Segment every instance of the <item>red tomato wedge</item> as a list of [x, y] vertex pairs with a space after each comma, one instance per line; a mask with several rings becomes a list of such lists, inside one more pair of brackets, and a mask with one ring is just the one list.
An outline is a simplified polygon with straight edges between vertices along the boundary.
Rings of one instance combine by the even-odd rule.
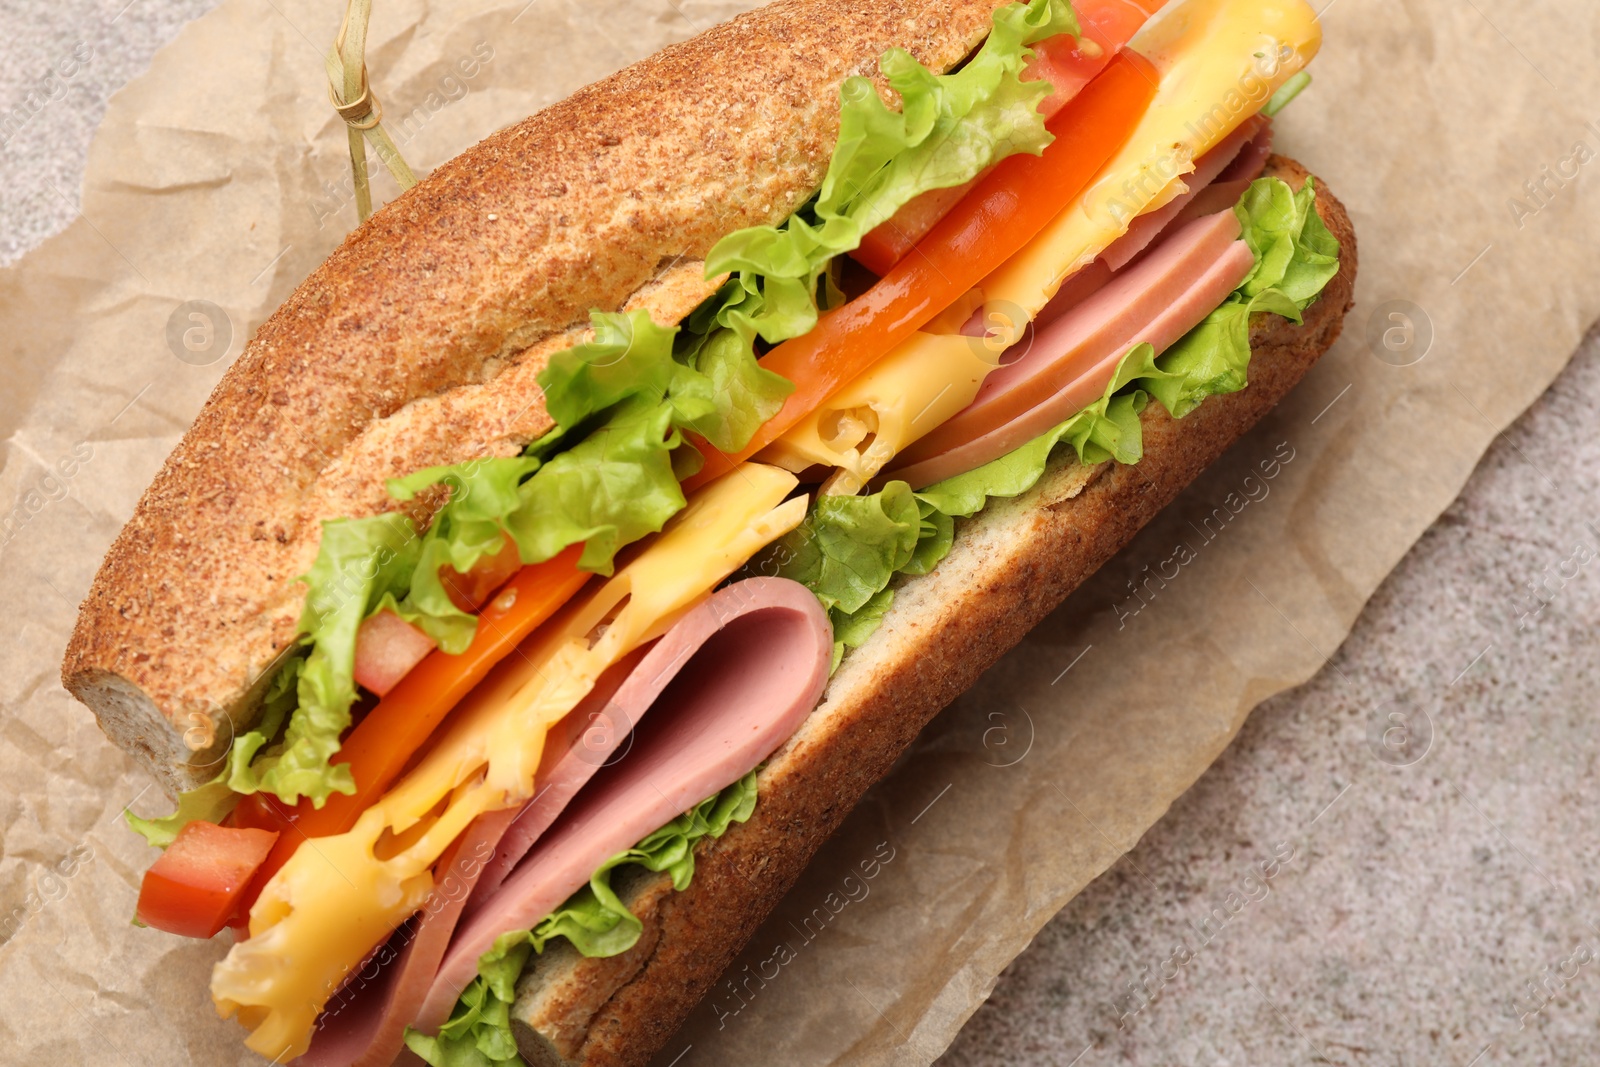
[[361, 623], [357, 636], [353, 676], [358, 684], [381, 697], [386, 695], [393, 687], [437, 646], [431, 637], [390, 610], [382, 610], [369, 617]]
[[1017, 252], [1078, 196], [1133, 130], [1157, 88], [1158, 74], [1145, 58], [1124, 48], [1088, 86], [1047, 124], [1056, 137], [1040, 156], [1018, 155], [1005, 159], [917, 245], [917, 254], [904, 259], [861, 296], [825, 314], [809, 333], [776, 346], [760, 362], [797, 385], [778, 414], [761, 426], [744, 450], [730, 457], [696, 437], [693, 442], [705, 457], [704, 469], [683, 484], [687, 492], [728, 471], [776, 439]]
[[[358, 632], [353, 677], [362, 686], [381, 698], [437, 645], [421, 630], [388, 611], [381, 611], [363, 621]], [[440, 569], [440, 580], [456, 609], [470, 614], [478, 613], [493, 593], [521, 569], [519, 554], [514, 542], [507, 537], [497, 552], [484, 556], [465, 574], [447, 565]]]
[[477, 613], [499, 587], [512, 578], [522, 567], [515, 543], [508, 537], [497, 553], [483, 557], [464, 574], [447, 565], [440, 569], [440, 578], [453, 604], [460, 610], [467, 613]]
[[[1038, 112], [1048, 121], [1096, 76], [1160, 5], [1151, 0], [1143, 7], [1132, 0], [1079, 0], [1074, 4], [1082, 33], [1080, 39], [1062, 34], [1032, 46], [1035, 54], [1022, 73], [1022, 80], [1049, 80], [1053, 91], [1038, 103]], [[850, 257], [882, 276], [910, 251], [983, 177], [963, 185], [929, 191], [904, 204], [892, 218], [868, 233]]]
[[238, 900], [278, 839], [277, 833], [259, 829], [225, 827], [200, 820], [184, 825], [172, 843], [143, 876], [136, 912], [139, 920], [148, 926], [188, 937], [209, 938], [221, 930], [235, 910]]
[[340, 745], [339, 758], [350, 765], [357, 791], [352, 795], [332, 794], [319, 811], [306, 799], [290, 810], [269, 794], [257, 793], [243, 799], [232, 815], [234, 825], [283, 832], [240, 904], [240, 916], [250, 907], [268, 879], [288, 860], [303, 839], [340, 833], [352, 827], [361, 813], [384, 793], [446, 715], [512, 648], [571, 598], [591, 575], [576, 568], [584, 546], [578, 543], [546, 562], [523, 567], [482, 612], [472, 644], [460, 656], [434, 651], [400, 680]]

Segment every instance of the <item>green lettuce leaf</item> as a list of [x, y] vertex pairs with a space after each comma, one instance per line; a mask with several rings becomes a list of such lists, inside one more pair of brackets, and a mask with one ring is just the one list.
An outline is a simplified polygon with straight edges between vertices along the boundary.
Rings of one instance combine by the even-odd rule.
[[554, 354], [536, 378], [544, 392], [547, 412], [563, 430], [569, 431], [590, 416], [631, 397], [642, 395], [656, 403], [664, 399], [673, 375], [672, 343], [678, 328], [658, 327], [644, 310], [627, 313], [590, 312], [594, 339]]
[[[298, 684], [306, 662], [305, 655], [297, 654], [285, 663], [273, 680], [263, 701], [261, 712], [254, 729], [236, 737], [228, 753], [222, 776], [229, 784], [230, 789], [239, 794], [248, 794], [263, 790], [259, 776], [272, 766], [264, 759], [260, 767], [252, 768], [251, 763], [257, 752], [279, 737], [284, 723], [296, 709], [298, 702]], [[267, 756], [276, 755], [283, 748], [281, 744], [268, 749]]]
[[650, 405], [639, 397], [576, 446], [553, 457], [520, 488], [521, 504], [504, 518], [505, 528], [516, 542], [525, 563], [549, 559], [571, 544], [585, 542], [579, 566], [587, 570], [610, 576], [617, 550], [647, 534], [656, 532], [686, 503], [672, 465], [672, 452], [683, 440], [673, 423], [674, 412], [670, 400]]
[[954, 540], [954, 522], [952, 516], [939, 511], [929, 503], [919, 498], [918, 503], [920, 516], [919, 539], [910, 561], [901, 568], [899, 572], [911, 575], [923, 575], [931, 572], [949, 552]]
[[995, 13], [990, 34], [976, 54], [956, 72], [936, 76], [903, 49], [889, 49], [880, 60], [880, 70], [902, 101], [898, 112], [884, 104], [870, 78], [854, 75], [841, 85], [840, 135], [816, 200], [779, 226], [751, 227], [721, 239], [706, 258], [707, 278], [723, 272], [739, 272], [746, 285], [757, 279], [766, 302], [756, 321], [762, 337], [772, 343], [807, 332], [815, 322], [817, 282], [831, 258], [857, 248], [862, 238], [913, 198], [926, 191], [965, 184], [993, 163], [1015, 153], [1039, 154], [1052, 140], [1036, 107], [1050, 89], [1044, 80], [1023, 82], [1019, 76], [1035, 42], [1061, 33], [1078, 34], [1078, 23], [1068, 0], [1034, 0], [1006, 5]]
[[1280, 179], [1269, 177], [1254, 181], [1234, 209], [1242, 224], [1242, 236], [1256, 256], [1256, 266], [1236, 290], [1236, 296], [1246, 300], [1269, 290], [1277, 290], [1304, 310], [1338, 272], [1340, 247], [1315, 210], [1315, 180], [1309, 177], [1297, 193]]
[[586, 543], [579, 565], [591, 571], [610, 575], [617, 550], [648, 533], [657, 532], [685, 503], [673, 466], [672, 451], [681, 445], [670, 400], [654, 403], [637, 396], [616, 407], [605, 422], [576, 445], [543, 462], [532, 456], [481, 459], [453, 466], [432, 468], [389, 483], [392, 494], [407, 500], [431, 484], [449, 485], [452, 494], [424, 536], [410, 595], [397, 601], [396, 611], [434, 636], [448, 652], [458, 652], [470, 641], [476, 619], [455, 609], [437, 574], [445, 562], [463, 572], [487, 552], [500, 548], [502, 535], [511, 536], [525, 565], [548, 560], [572, 544]]
[[905, 482], [891, 481], [879, 493], [863, 496], [820, 496], [805, 521], [750, 564], [749, 571], [789, 577], [807, 586], [829, 612], [835, 639], [832, 669], [837, 669], [846, 649], [861, 646], [879, 626], [894, 601], [890, 583], [897, 574], [925, 574], [949, 552], [954, 536], [954, 520], [919, 500]]
[[[286, 661], [273, 678], [264, 695], [255, 729], [237, 737], [227, 753], [224, 765], [218, 776], [205, 784], [179, 794], [177, 810], [170, 815], [155, 819], [144, 819], [126, 810], [124, 816], [131, 828], [145, 838], [149, 844], [164, 848], [171, 844], [182, 827], [193, 821], [219, 822], [233, 810], [242, 794], [258, 791], [259, 785], [249, 767], [250, 760], [259, 749], [278, 734], [297, 701], [296, 687], [305, 659], [297, 654]], [[239, 788], [232, 785], [237, 777]]]
[[177, 810], [170, 815], [154, 819], [147, 819], [137, 816], [130, 810], [123, 812], [129, 827], [144, 837], [149, 844], [163, 849], [170, 845], [184, 826], [193, 821], [204, 821], [218, 823], [230, 813], [240, 796], [228, 788], [225, 775], [179, 795]]
[[566, 938], [586, 957], [611, 957], [633, 948], [642, 932], [642, 923], [629, 911], [612, 888], [612, 874], [625, 865], [669, 874], [677, 892], [689, 887], [694, 871], [693, 849], [701, 838], [720, 838], [732, 824], [748, 821], [757, 800], [757, 770], [642, 839], [635, 847], [612, 856], [595, 873], [587, 884], [531, 930], [507, 932], [479, 960], [479, 975], [464, 990], [451, 1016], [435, 1037], [407, 1028], [406, 1045], [433, 1067], [511, 1067], [524, 1064], [517, 1051], [509, 1015], [516, 998], [516, 984], [531, 957], [557, 938]]
[[1276, 289], [1267, 289], [1245, 298], [1236, 293], [1158, 358], [1159, 369], [1139, 382], [1175, 419], [1185, 416], [1209, 396], [1236, 392], [1246, 387], [1250, 352], [1250, 315], [1269, 310], [1298, 323], [1301, 319], [1301, 306]]
[[465, 575], [481, 558], [499, 551], [504, 543], [506, 517], [522, 503], [521, 487], [526, 478], [540, 467], [539, 459], [527, 456], [485, 458], [457, 465], [428, 468], [388, 483], [390, 495], [407, 502], [432, 485], [448, 486], [449, 498], [438, 510], [423, 538], [409, 590], [401, 600], [389, 596], [373, 610], [387, 607], [428, 634], [448, 653], [459, 654], [469, 645], [475, 631], [476, 618], [454, 606], [439, 572], [446, 565]]
[[324, 521], [318, 556], [303, 579], [309, 589], [300, 621], [302, 640], [311, 649], [295, 669], [296, 700], [281, 742], [257, 759], [257, 752], [274, 736], [271, 705], [287, 707], [286, 693], [270, 703], [260, 728], [237, 737], [229, 754], [229, 785], [236, 793], [270, 792], [289, 805], [309, 796], [319, 809], [331, 792], [354, 793], [354, 783], [347, 764], [331, 765], [357, 693], [353, 677], [356, 637], [361, 622], [384, 600], [402, 595], [409, 586], [420, 552], [414, 524], [403, 514], [387, 513], [357, 520]]
[[804, 583], [830, 611], [837, 609], [846, 616], [857, 611], [886, 586], [894, 573], [911, 561], [921, 533], [921, 517], [916, 500], [907, 483], [895, 481], [877, 493], [865, 496], [821, 496], [800, 525], [776, 542], [768, 557], [777, 562], [776, 574]]
[[834, 644], [829, 675], [839, 667], [846, 649], [854, 649], [864, 644], [881, 625], [893, 602], [895, 591], [887, 586], [875, 594], [853, 613], [845, 613], [836, 608], [830, 611], [830, 620], [833, 624]]
[[692, 314], [675, 353], [680, 365], [671, 383], [671, 395], [677, 414], [676, 425], [696, 431], [721, 452], [735, 453], [744, 448], [759, 427], [779, 411], [795, 385], [776, 373], [759, 367], [755, 346], [758, 330], [755, 320], [765, 307], [765, 299], [755, 284], [735, 276]]
[[1297, 193], [1279, 178], [1262, 178], [1253, 182], [1234, 209], [1242, 224], [1242, 234], [1257, 259], [1253, 269], [1226, 301], [1157, 359], [1159, 371], [1145, 375], [1139, 383], [1177, 419], [1186, 415], [1208, 397], [1245, 389], [1248, 379], [1250, 317], [1258, 312], [1273, 312], [1299, 324], [1303, 312], [1338, 272], [1340, 246], [1315, 211], [1315, 181], [1309, 177]]

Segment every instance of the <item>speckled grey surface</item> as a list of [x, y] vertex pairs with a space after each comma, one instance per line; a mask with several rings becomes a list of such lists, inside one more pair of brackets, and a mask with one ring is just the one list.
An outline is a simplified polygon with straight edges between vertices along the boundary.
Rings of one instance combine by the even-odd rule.
[[[951, 1066], [1117, 1064], [1577, 1065], [1600, 1062], [1600, 915], [1592, 902], [1600, 882], [1600, 740], [1592, 726], [1600, 668], [1600, 432], [1600, 336], [1593, 336], [1548, 393], [1493, 446], [1463, 493], [1374, 596], [1351, 636], [1312, 683], [1259, 707], [1233, 746], [1135, 849], [1056, 918], [1013, 965], [941, 1063]], [[74, 218], [87, 146], [110, 92], [145, 69], [152, 54], [212, 0], [4, 0], [0, 28], [0, 263], [12, 260]]]

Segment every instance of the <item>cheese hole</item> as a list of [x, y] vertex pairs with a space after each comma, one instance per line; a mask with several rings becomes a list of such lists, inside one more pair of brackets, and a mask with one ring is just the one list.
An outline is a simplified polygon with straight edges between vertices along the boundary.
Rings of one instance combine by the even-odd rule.
[[586, 636], [587, 647], [593, 649], [603, 637], [606, 632], [625, 608], [631, 599], [631, 592], [621, 598], [589, 632]]
[[869, 406], [858, 406], [853, 408], [831, 410], [823, 414], [818, 423], [818, 433], [825, 445], [837, 453], [860, 447], [876, 433], [879, 427], [877, 412]]
[[373, 854], [380, 862], [388, 862], [405, 851], [423, 837], [444, 813], [452, 799], [452, 795], [446, 795], [402, 833], [395, 833], [392, 828], [386, 828], [373, 845]]

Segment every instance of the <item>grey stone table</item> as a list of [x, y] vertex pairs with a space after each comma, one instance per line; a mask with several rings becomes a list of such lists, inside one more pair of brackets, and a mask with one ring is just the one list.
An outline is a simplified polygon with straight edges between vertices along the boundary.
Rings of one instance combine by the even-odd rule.
[[[952, 1067], [1103, 1065], [1570, 1065], [1600, 1063], [1600, 909], [1600, 740], [1591, 726], [1600, 676], [1594, 633], [1600, 625], [1600, 336], [1592, 335], [1564, 375], [1489, 451], [1464, 491], [1372, 598], [1351, 636], [1313, 681], [1258, 708], [1233, 746], [1128, 856], [1074, 901], [1014, 964], [941, 1062]], [[0, 261], [11, 261], [74, 218], [87, 145], [110, 93], [146, 68], [151, 55], [212, 0], [0, 0]], [[1397, 758], [1384, 733], [1410, 742]]]

